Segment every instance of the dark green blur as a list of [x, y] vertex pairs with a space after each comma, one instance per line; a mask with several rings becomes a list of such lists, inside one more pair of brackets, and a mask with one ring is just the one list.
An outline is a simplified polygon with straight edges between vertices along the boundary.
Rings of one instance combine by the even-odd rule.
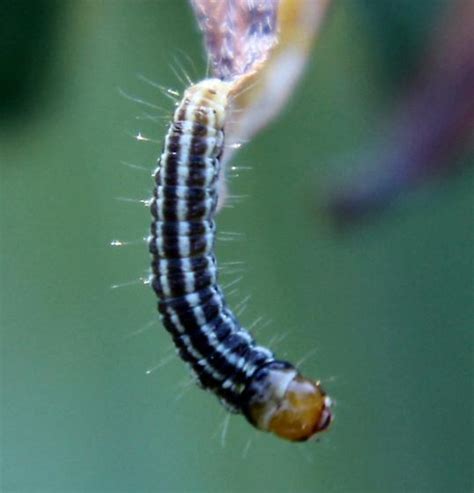
[[[218, 219], [219, 230], [242, 233], [242, 240], [218, 243], [219, 262], [242, 261], [245, 268], [241, 282], [227, 289], [231, 306], [252, 295], [241, 318], [247, 326], [262, 316], [255, 329], [257, 339], [293, 362], [305, 357], [302, 372], [318, 378], [336, 402], [334, 424], [318, 443], [290, 444], [253, 430], [241, 417], [231, 417], [224, 441], [222, 431], [226, 415], [214, 397], [193, 387], [183, 364], [174, 356], [171, 341], [157, 320], [154, 295], [137, 280], [148, 275], [149, 257], [144, 243], [112, 249], [111, 240], [139, 240], [147, 234], [150, 217], [144, 205], [117, 199], [145, 199], [151, 194], [151, 175], [164, 133], [166, 120], [154, 122], [136, 116], [171, 114], [172, 102], [137, 77], [140, 73], [166, 87], [184, 88], [171, 69], [182, 64], [195, 81], [206, 73], [200, 33], [184, 0], [129, 1], [91, 0], [56, 2], [31, 1], [0, 9], [1, 96], [0, 101], [0, 380], [0, 491], [5, 492], [321, 492], [467, 492], [473, 490], [473, 369], [472, 154], [463, 154], [461, 172], [431, 181], [402, 198], [385, 214], [341, 233], [318, 205], [328, 184], [351, 172], [344, 167], [371, 142], [401, 82], [407, 81], [406, 66], [415, 67], [436, 11], [450, 2], [419, 0], [396, 10], [390, 1], [340, 0], [330, 13], [298, 91], [279, 119], [240, 151], [233, 164], [245, 167], [231, 182], [231, 194], [246, 197], [231, 200]], [[159, 112], [131, 102], [123, 92], [165, 108]], [[224, 286], [243, 274], [231, 272], [220, 277]], [[139, 131], [157, 142], [136, 142], [132, 137]], [[146, 167], [145, 172], [126, 166], [123, 162]], [[116, 290], [111, 285], [138, 281]], [[149, 375], [146, 370], [164, 363]]]

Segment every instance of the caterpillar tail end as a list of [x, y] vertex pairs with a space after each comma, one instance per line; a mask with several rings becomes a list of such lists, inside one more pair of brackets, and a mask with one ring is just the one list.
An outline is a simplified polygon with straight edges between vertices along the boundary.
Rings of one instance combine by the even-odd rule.
[[293, 441], [305, 441], [328, 428], [332, 420], [331, 406], [332, 402], [322, 389], [320, 384], [304, 377], [293, 367], [289, 363], [275, 361], [258, 370], [247, 387], [246, 391], [247, 403], [244, 411], [249, 421], [259, 429], [273, 433], [281, 438]]

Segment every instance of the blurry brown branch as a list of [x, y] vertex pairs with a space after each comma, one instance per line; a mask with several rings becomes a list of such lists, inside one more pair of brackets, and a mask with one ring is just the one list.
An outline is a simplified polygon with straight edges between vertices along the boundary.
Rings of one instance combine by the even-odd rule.
[[212, 72], [216, 77], [226, 80], [245, 74], [252, 70], [254, 65], [262, 62], [266, 59], [268, 52], [277, 42], [277, 22], [278, 0], [254, 0], [250, 2], [239, 0], [191, 0], [199, 25], [205, 36], [206, 51], [209, 57]]
[[369, 172], [360, 174], [351, 183], [334, 190], [329, 200], [328, 208], [338, 222], [346, 223], [387, 207], [406, 190], [413, 188], [432, 176], [452, 170], [457, 157], [472, 141], [474, 126], [474, 2], [469, 0], [448, 3], [449, 11], [442, 15], [430, 43], [427, 56], [406, 98], [402, 101], [396, 114], [389, 123], [387, 134], [383, 140], [389, 145], [381, 146], [374, 163], [368, 163]]

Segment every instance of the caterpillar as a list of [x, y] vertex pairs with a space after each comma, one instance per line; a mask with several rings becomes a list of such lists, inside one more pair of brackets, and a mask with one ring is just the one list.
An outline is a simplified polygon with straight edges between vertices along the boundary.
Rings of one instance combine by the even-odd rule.
[[163, 325], [171, 335], [181, 357], [190, 367], [201, 387], [214, 393], [231, 412], [243, 414], [252, 425], [259, 429], [292, 441], [302, 441], [327, 428], [331, 421], [331, 401], [319, 383], [303, 377], [291, 363], [277, 359], [269, 349], [259, 346], [239, 322], [227, 304], [218, 282], [218, 270], [214, 250], [216, 228], [214, 219], [219, 195], [219, 181], [225, 136], [224, 129], [232, 103], [232, 84], [228, 81], [210, 78], [195, 84], [187, 89], [174, 114], [154, 176], [155, 187], [150, 205], [152, 220], [149, 242], [152, 269], [151, 284], [158, 298], [158, 309]]

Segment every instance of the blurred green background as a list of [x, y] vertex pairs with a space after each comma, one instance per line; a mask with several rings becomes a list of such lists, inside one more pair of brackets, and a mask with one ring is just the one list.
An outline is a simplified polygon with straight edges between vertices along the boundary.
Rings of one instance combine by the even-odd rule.
[[[183, 88], [172, 71], [178, 60], [195, 80], [206, 74], [201, 39], [188, 4], [184, 0], [130, 1], [37, 1], [6, 2], [1, 11], [2, 98], [0, 103], [1, 421], [1, 492], [170, 492], [175, 491], [234, 492], [463, 492], [472, 491], [473, 436], [472, 167], [446, 181], [429, 183], [378, 219], [340, 235], [314, 206], [325, 182], [345, 174], [345, 157], [362, 151], [373, 135], [385, 107], [408, 69], [416, 65], [420, 48], [441, 1], [393, 2], [341, 1], [334, 6], [318, 41], [305, 76], [284, 114], [236, 156], [235, 164], [250, 168], [231, 180], [231, 193], [246, 196], [219, 214], [220, 230], [243, 233], [242, 241], [218, 243], [219, 261], [244, 261], [244, 276], [230, 300], [232, 306], [251, 294], [242, 322], [248, 325], [261, 317], [256, 326], [257, 338], [293, 362], [307, 355], [302, 367], [306, 374], [319, 377], [336, 402], [334, 424], [318, 443], [289, 444], [254, 430], [240, 417], [231, 417], [224, 441], [222, 435], [226, 414], [214, 398], [192, 386], [184, 365], [174, 356], [171, 341], [156, 319], [154, 294], [137, 279], [148, 274], [149, 257], [144, 243], [112, 249], [111, 239], [138, 240], [147, 234], [150, 216], [143, 204], [118, 199], [145, 199], [151, 194], [151, 176], [166, 126], [136, 117], [144, 112], [169, 116], [173, 104], [136, 76], [141, 73], [167, 87]], [[162, 113], [143, 108], [122, 96], [120, 90], [163, 107]], [[157, 142], [137, 142], [131, 137], [139, 131]], [[144, 171], [121, 165], [121, 161], [145, 167]], [[225, 285], [240, 274], [223, 275]], [[137, 280], [118, 290], [110, 286]]]

